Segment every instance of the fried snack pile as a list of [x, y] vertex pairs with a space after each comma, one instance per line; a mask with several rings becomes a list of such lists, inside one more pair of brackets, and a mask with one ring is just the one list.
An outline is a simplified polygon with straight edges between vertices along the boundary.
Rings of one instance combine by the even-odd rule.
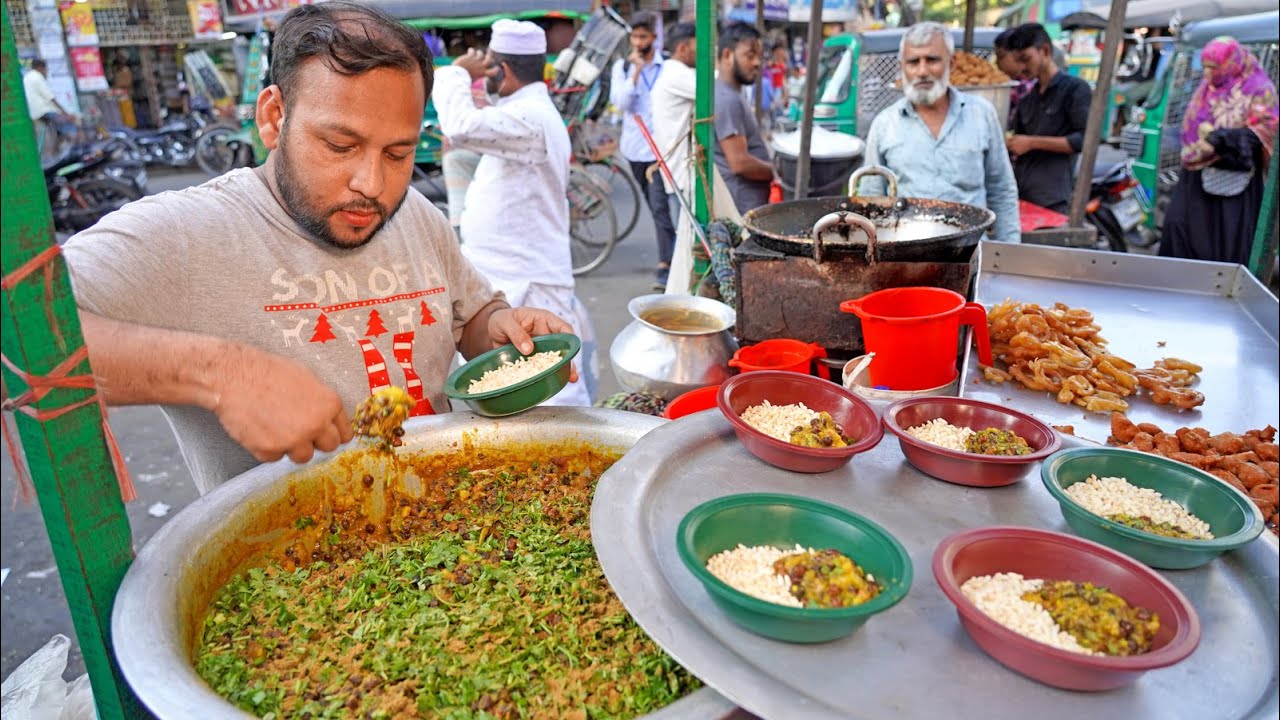
[[967, 86], [1000, 84], [1009, 82], [1010, 78], [991, 63], [972, 54], [962, 51], [956, 53], [952, 62], [950, 79], [952, 85], [959, 87]]
[[1092, 314], [1087, 310], [1056, 303], [1050, 310], [1031, 303], [1017, 303], [1007, 299], [987, 311], [993, 357], [1008, 368], [983, 367], [983, 376], [991, 383], [1001, 383], [1013, 379], [1029, 389], [1055, 393], [1059, 402], [1076, 404], [1091, 412], [1128, 411], [1128, 398], [1144, 391], [1153, 403], [1188, 409], [1202, 405], [1206, 399], [1203, 394], [1189, 387], [1198, 377], [1202, 367], [1178, 358], [1166, 358], [1156, 361], [1153, 368], [1139, 369], [1132, 362], [1110, 353]]
[[1121, 413], [1116, 412], [1111, 415], [1111, 435], [1108, 439], [1109, 444], [1161, 455], [1208, 472], [1224, 482], [1247, 494], [1261, 512], [1272, 532], [1280, 534], [1277, 530], [1280, 483], [1280, 447], [1276, 442], [1276, 427], [1268, 426], [1261, 430], [1249, 430], [1243, 435], [1227, 432], [1212, 435], [1204, 428], [1181, 427], [1173, 433], [1165, 433], [1158, 426], [1148, 423], [1135, 424]]

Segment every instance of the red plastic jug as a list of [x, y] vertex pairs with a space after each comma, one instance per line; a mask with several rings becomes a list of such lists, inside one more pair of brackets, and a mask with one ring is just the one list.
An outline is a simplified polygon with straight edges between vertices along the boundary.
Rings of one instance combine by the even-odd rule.
[[[728, 362], [731, 367], [736, 367], [742, 372], [762, 370], [779, 370], [809, 375], [814, 358], [826, 358], [827, 354], [824, 348], [816, 344], [792, 339], [772, 339], [762, 341], [754, 345], [740, 348]], [[829, 370], [824, 364], [818, 363], [818, 376], [830, 380]]]
[[960, 324], [973, 325], [980, 361], [988, 365], [992, 363], [990, 342], [985, 309], [981, 304], [966, 302], [962, 295], [947, 289], [928, 287], [906, 287], [881, 290], [840, 304], [841, 311], [856, 314], [861, 320], [866, 352], [876, 352], [876, 361], [868, 368], [871, 386], [899, 390], [917, 390], [937, 387], [952, 382], [957, 376], [957, 346]]

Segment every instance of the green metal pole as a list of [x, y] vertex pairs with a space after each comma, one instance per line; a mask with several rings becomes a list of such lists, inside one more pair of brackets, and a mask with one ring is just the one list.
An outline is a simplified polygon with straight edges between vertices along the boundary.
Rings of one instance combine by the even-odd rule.
[[714, 174], [714, 79], [717, 37], [717, 13], [718, 3], [714, 0], [697, 0], [695, 11], [697, 60], [695, 109], [693, 131], [696, 154], [694, 160], [701, 166], [695, 169], [695, 214], [698, 222], [705, 226], [712, 220], [711, 189], [707, 184]]
[[[110, 619], [114, 595], [132, 559], [131, 532], [102, 428], [103, 419], [97, 404], [90, 404], [44, 422], [16, 412], [17, 426], [91, 683], [100, 720], [121, 720], [147, 716], [122, 677], [111, 650]], [[57, 242], [32, 124], [29, 119], [8, 10], [3, 12], [0, 124], [0, 163], [3, 173], [0, 269], [6, 277]], [[3, 291], [0, 319], [3, 355], [29, 376], [45, 376], [82, 345], [83, 339], [64, 261], [55, 256], [51, 283], [46, 291], [45, 274], [39, 271]], [[50, 411], [88, 398], [92, 389], [55, 389], [34, 405]], [[22, 377], [5, 367], [2, 379], [11, 399], [22, 395], [29, 387]], [[69, 372], [73, 376], [92, 373], [86, 361]]]
[[1277, 188], [1280, 183], [1280, 160], [1273, 156], [1270, 165], [1265, 186], [1263, 201], [1260, 210], [1248, 267], [1251, 273], [1264, 283], [1270, 283], [1277, 251], [1278, 235]]

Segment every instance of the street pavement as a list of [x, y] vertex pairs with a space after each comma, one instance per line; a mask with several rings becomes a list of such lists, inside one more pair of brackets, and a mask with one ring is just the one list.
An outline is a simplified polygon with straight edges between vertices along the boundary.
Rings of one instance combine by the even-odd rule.
[[[59, 632], [74, 640], [65, 677], [70, 680], [85, 671], [58, 573], [38, 504], [17, 501], [17, 479], [6, 447], [0, 453], [0, 564], [5, 570], [0, 608], [0, 677], [7, 677], [21, 662]], [[164, 524], [198, 496], [179, 452], [171, 428], [160, 411], [152, 405], [111, 409], [110, 422], [136, 486], [139, 498], [127, 506], [136, 549], [140, 547]], [[652, 221], [645, 207], [633, 232], [618, 244], [606, 264], [577, 281], [577, 295], [590, 312], [599, 343], [600, 381], [598, 398], [620, 390], [608, 364], [608, 349], [615, 335], [631, 321], [626, 304], [636, 296], [651, 293], [657, 254]], [[198, 171], [176, 173], [151, 170], [150, 193], [181, 189], [202, 183], [208, 177]], [[615, 195], [620, 216], [631, 201], [623, 195]], [[425, 194], [432, 195], [430, 186], [419, 184]]]

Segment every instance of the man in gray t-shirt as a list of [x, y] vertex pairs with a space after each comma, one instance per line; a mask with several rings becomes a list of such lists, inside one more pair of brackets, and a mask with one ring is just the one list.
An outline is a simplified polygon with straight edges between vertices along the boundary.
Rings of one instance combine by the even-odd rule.
[[413, 416], [449, 411], [442, 385], [456, 350], [468, 358], [510, 341], [526, 353], [534, 351], [530, 335], [571, 331], [568, 323], [543, 310], [511, 308], [462, 254], [443, 214], [409, 186], [422, 116], [431, 85], [431, 61], [421, 35], [371, 5], [333, 0], [292, 10], [281, 23], [273, 43], [272, 81], [257, 99], [256, 118], [263, 141], [272, 151], [264, 167], [232, 172], [200, 186], [133, 202], [64, 245], [94, 374], [108, 404], [162, 404], [201, 493], [256, 464], [285, 457], [305, 463], [316, 449], [330, 451], [353, 436], [349, 416], [360, 399], [390, 385], [402, 386], [415, 400]]
[[742, 89], [758, 80], [761, 66], [761, 42], [759, 32], [752, 26], [739, 22], [730, 24], [720, 35], [717, 61], [718, 77], [715, 84], [715, 126], [717, 141], [714, 157], [718, 170], [724, 178], [738, 210], [743, 213], [767, 203], [773, 170], [753, 112], [744, 99]]

